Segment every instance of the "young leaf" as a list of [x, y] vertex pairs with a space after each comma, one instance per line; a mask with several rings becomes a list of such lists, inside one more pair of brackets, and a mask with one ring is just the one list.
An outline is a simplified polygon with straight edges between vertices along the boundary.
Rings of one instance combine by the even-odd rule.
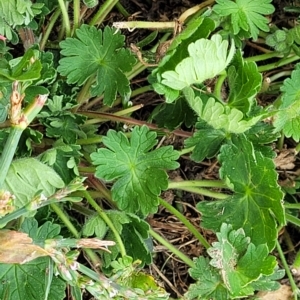
[[9, 191], [15, 195], [15, 199], [14, 204], [16, 208], [22, 207], [28, 203], [35, 196], [38, 191], [42, 192], [46, 197], [51, 195], [55, 193], [56, 188], [61, 188], [64, 186], [64, 182], [62, 180], [53, 169], [45, 165], [36, 159], [32, 158], [27, 158], [14, 161], [11, 165], [4, 183], [3, 189]]
[[276, 263], [276, 258], [268, 255], [269, 251], [266, 244], [255, 246], [245, 234], [244, 229], [233, 230], [231, 225], [223, 223], [220, 230], [217, 234], [218, 242], [214, 242], [212, 247], [207, 250], [212, 259], [210, 264], [216, 268], [221, 270], [221, 275], [224, 283], [234, 298], [253, 294], [254, 289], [248, 284], [259, 279], [261, 275], [269, 275], [273, 274]]
[[279, 112], [275, 116], [274, 126], [275, 128], [275, 132], [283, 131], [284, 135], [287, 137], [292, 137], [298, 143], [300, 139], [300, 100], [299, 96], [300, 72], [300, 65], [298, 64], [295, 69], [292, 73], [290, 78], [286, 79], [281, 89], [283, 92], [282, 102], [279, 108]]
[[254, 150], [252, 143], [248, 141], [244, 135], [231, 137], [233, 144], [229, 144], [221, 146], [221, 152], [218, 158], [222, 164], [220, 171], [220, 177], [225, 180], [233, 189], [235, 193], [223, 201], [200, 202], [197, 207], [202, 214], [202, 226], [218, 231], [222, 223], [230, 222], [234, 229], [243, 228], [247, 236], [251, 237], [251, 242], [257, 246], [266, 242], [270, 250], [274, 248], [277, 237], [277, 223], [281, 225], [285, 225], [285, 216], [282, 202], [283, 194], [277, 182], [277, 174], [272, 159], [265, 157], [259, 152]]
[[236, 35], [242, 30], [247, 32], [249, 31], [253, 39], [257, 39], [259, 31], [260, 30], [267, 32], [269, 31], [268, 23], [268, 19], [261, 15], [267, 15], [272, 14], [275, 10], [274, 6], [271, 4], [272, 0], [237, 0], [233, 1], [227, 0], [216, 0], [217, 4], [213, 7], [213, 11], [217, 13], [220, 16], [224, 17], [229, 17], [233, 30], [234, 35]]
[[228, 54], [227, 52], [228, 48], [228, 41], [223, 41], [221, 35], [216, 34], [211, 37], [211, 41], [203, 38], [198, 40], [194, 43], [189, 44], [188, 48], [189, 56], [181, 61], [176, 67], [174, 71], [167, 71], [162, 74], [162, 84], [163, 84], [175, 90], [181, 90], [193, 84], [200, 84], [206, 80], [214, 77], [224, 71], [227, 66], [233, 57], [235, 51], [234, 44], [232, 43]]
[[91, 154], [93, 164], [97, 166], [95, 175], [108, 181], [117, 180], [112, 187], [112, 193], [113, 199], [117, 202], [120, 209], [134, 213], [140, 212], [144, 215], [155, 212], [158, 205], [158, 196], [162, 190], [167, 188], [168, 185], [166, 169], [175, 169], [180, 165], [175, 161], [179, 156], [178, 152], [174, 150], [172, 146], [166, 146], [149, 152], [157, 143], [155, 132], [150, 132], [147, 126], [133, 128], [130, 142], [122, 132], [116, 132], [113, 130], [109, 130], [106, 137], [103, 138], [103, 143], [109, 149], [101, 148], [95, 153]]
[[185, 147], [189, 148], [190, 147], [195, 147], [190, 158], [197, 162], [201, 162], [205, 158], [210, 158], [214, 156], [218, 153], [221, 146], [223, 142], [226, 138], [226, 134], [223, 130], [215, 129], [202, 120], [196, 124], [196, 130], [193, 135], [193, 136], [185, 140]]
[[230, 107], [219, 102], [218, 102], [212, 97], [204, 104], [201, 98], [195, 95], [191, 87], [186, 87], [183, 91], [186, 98], [188, 102], [192, 108], [202, 120], [206, 121], [210, 126], [217, 130], [222, 129], [227, 132], [236, 133], [236, 134], [245, 132], [258, 122], [262, 117], [262, 115], [260, 115], [253, 117], [249, 120], [243, 120], [244, 115], [241, 111], [235, 108], [230, 109]]
[[84, 84], [88, 79], [95, 76], [95, 82], [92, 93], [95, 95], [100, 95], [104, 92], [104, 104], [108, 105], [112, 105], [118, 92], [124, 99], [128, 99], [130, 92], [129, 81], [124, 73], [130, 71], [136, 60], [129, 50], [124, 48], [124, 36], [108, 27], [105, 27], [103, 31], [84, 24], [80, 28], [76, 30], [76, 38], [68, 38], [60, 43], [62, 49], [61, 54], [65, 56], [59, 62], [58, 70], [63, 76], [67, 76], [67, 83], [76, 83], [80, 85]]
[[229, 293], [227, 289], [222, 280], [220, 273], [214, 268], [209, 264], [209, 259], [202, 257], [200, 257], [195, 260], [195, 267], [189, 269], [189, 273], [193, 279], [197, 280], [196, 283], [190, 285], [188, 291], [185, 295], [188, 300], [199, 299], [199, 300], [224, 299], [229, 299]]
[[255, 97], [258, 92], [261, 88], [262, 76], [258, 71], [255, 62], [247, 62], [242, 59], [241, 51], [238, 51], [235, 56], [231, 64], [228, 69], [228, 82], [230, 91], [228, 100], [228, 104], [231, 108], [235, 108], [241, 111], [245, 114], [249, 113], [249, 112], [255, 101]]

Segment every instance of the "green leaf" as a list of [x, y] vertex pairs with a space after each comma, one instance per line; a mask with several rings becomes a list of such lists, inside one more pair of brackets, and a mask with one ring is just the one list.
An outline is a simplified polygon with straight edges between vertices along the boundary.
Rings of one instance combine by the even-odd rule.
[[234, 229], [243, 228], [247, 236], [251, 237], [251, 242], [257, 246], [266, 242], [270, 250], [274, 248], [277, 237], [277, 225], [285, 225], [285, 217], [282, 200], [283, 194], [277, 182], [277, 173], [272, 159], [265, 157], [259, 152], [254, 150], [252, 143], [247, 140], [243, 135], [232, 137], [232, 144], [222, 145], [221, 152], [218, 158], [222, 165], [220, 172], [220, 177], [225, 180], [235, 193], [223, 201], [200, 202], [197, 207], [202, 214], [202, 226], [218, 231], [222, 223], [231, 223]]
[[228, 104], [231, 108], [235, 108], [241, 111], [245, 114], [249, 113], [251, 108], [255, 102], [255, 97], [261, 88], [262, 76], [258, 71], [255, 62], [247, 62], [242, 59], [241, 51], [238, 51], [228, 70], [228, 82], [230, 91], [228, 100]]
[[191, 127], [196, 121], [196, 117], [193, 111], [184, 99], [182, 97], [178, 99], [173, 103], [164, 103], [160, 105], [156, 106], [156, 107], [152, 114], [152, 118], [155, 120], [157, 125], [161, 128], [167, 127], [169, 130], [173, 130], [179, 127], [183, 122], [187, 127]]
[[14, 161], [11, 165], [4, 183], [3, 189], [11, 192], [15, 197], [14, 205], [16, 208], [20, 208], [24, 206], [31, 201], [38, 191], [42, 193], [47, 197], [55, 193], [57, 188], [61, 188], [65, 185], [62, 180], [53, 169], [45, 165], [36, 159], [32, 158], [27, 158], [25, 159], [21, 159]]
[[29, 0], [15, 1], [17, 0], [8, 0], [4, 1], [0, 1], [0, 34], [4, 36], [9, 40], [10, 40], [14, 43], [18, 43], [18, 38], [17, 34], [12, 30], [19, 25], [28, 25], [33, 20], [34, 16], [39, 14], [42, 12], [38, 9], [40, 6], [40, 4], [33, 3]]
[[209, 300], [213, 299], [217, 300], [222, 300], [229, 299], [229, 293], [226, 287], [223, 282], [219, 272], [209, 264], [209, 259], [202, 257], [200, 257], [195, 260], [195, 267], [189, 269], [189, 273], [193, 279], [197, 280], [196, 283], [190, 285], [188, 291], [185, 295], [188, 300], [198, 299], [201, 300]]
[[223, 142], [226, 138], [226, 134], [223, 130], [219, 130], [215, 129], [209, 125], [202, 121], [201, 121], [196, 124], [196, 130], [191, 138], [186, 139], [184, 143], [187, 148], [191, 147], [195, 147], [191, 155], [191, 159], [197, 162], [200, 162], [206, 158], [211, 158], [218, 153]]
[[253, 290], [264, 291], [271, 291], [279, 289], [280, 285], [279, 280], [283, 278], [285, 274], [285, 271], [277, 268], [273, 274], [266, 276], [261, 276], [258, 280], [251, 283], [251, 286], [255, 289]]
[[[55, 300], [64, 299], [66, 285], [63, 280], [49, 273], [49, 267], [53, 262], [47, 257], [41, 257], [24, 264], [0, 264], [0, 279], [2, 283], [0, 286], [0, 298], [3, 299], [17, 300], [30, 299], [44, 299]], [[22, 225], [21, 230], [26, 233], [37, 243], [42, 244], [47, 239], [57, 237], [60, 231], [60, 226], [56, 224], [52, 224], [51, 222], [45, 222], [42, 226], [38, 227], [37, 220], [30, 218], [24, 221]], [[47, 298], [46, 299], [47, 284], [50, 284], [50, 290]], [[49, 283], [49, 277], [52, 277], [51, 281]]]
[[85, 223], [83, 227], [83, 232], [82, 230], [83, 235], [89, 237], [94, 235], [102, 240], [107, 232], [107, 226], [103, 219], [97, 214], [96, 214], [92, 216], [85, 222]]
[[208, 253], [212, 258], [210, 264], [221, 271], [222, 280], [230, 292], [233, 297], [240, 297], [253, 294], [254, 289], [248, 284], [259, 279], [261, 275], [270, 275], [274, 273], [274, 269], [276, 265], [276, 258], [272, 256], [268, 256], [269, 251], [267, 245], [263, 244], [256, 246], [250, 242], [250, 238], [246, 237], [244, 230], [241, 228], [237, 230], [233, 230], [231, 225], [223, 223], [221, 226], [220, 230], [217, 234], [218, 242], [214, 242], [212, 247], [208, 249]]
[[113, 130], [109, 130], [106, 137], [103, 137], [103, 143], [109, 149], [101, 148], [95, 153], [91, 154], [93, 164], [97, 166], [95, 175], [108, 181], [117, 180], [111, 189], [113, 198], [117, 203], [120, 209], [129, 212], [135, 213], [139, 212], [145, 215], [156, 212], [159, 201], [158, 196], [162, 190], [166, 189], [168, 185], [168, 177], [165, 169], [171, 170], [176, 169], [179, 165], [175, 160], [179, 158], [179, 153], [174, 150], [172, 146], [166, 146], [149, 152], [157, 143], [155, 132], [150, 132], [148, 127], [143, 126], [141, 127], [135, 127], [132, 132], [130, 141], [122, 132], [116, 132]]
[[190, 87], [185, 87], [183, 92], [188, 102], [192, 108], [202, 120], [206, 121], [209, 125], [215, 129], [222, 129], [227, 132], [234, 133], [242, 133], [248, 130], [254, 125], [261, 119], [263, 115], [254, 116], [249, 120], [243, 120], [244, 115], [241, 111], [235, 108], [232, 108], [217, 101], [213, 97], [209, 98], [205, 104], [199, 96], [195, 97], [194, 90]]
[[282, 101], [279, 107], [279, 112], [275, 116], [274, 126], [276, 132], [282, 131], [286, 137], [292, 137], [298, 143], [300, 139], [300, 93], [299, 89], [300, 79], [300, 64], [298, 64], [293, 72], [292, 71], [291, 77], [285, 80], [281, 90], [283, 92]]
[[233, 1], [225, 0], [216, 0], [217, 4], [213, 6], [213, 11], [220, 16], [225, 17], [229, 17], [233, 30], [234, 35], [236, 35], [241, 31], [250, 32], [252, 38], [256, 40], [258, 36], [259, 30], [267, 32], [269, 31], [268, 21], [269, 20], [262, 15], [268, 15], [272, 14], [275, 10], [274, 6], [271, 4], [272, 0], [237, 0]]
[[227, 53], [228, 47], [228, 41], [223, 41], [221, 35], [216, 34], [211, 37], [211, 41], [203, 38], [198, 40], [194, 43], [189, 44], [188, 48], [189, 56], [181, 61], [175, 68], [175, 71], [167, 71], [162, 74], [162, 84], [163, 84], [175, 90], [181, 90], [193, 84], [199, 84], [208, 79], [213, 78], [221, 73], [227, 66], [233, 57], [235, 50], [233, 42], [231, 45], [229, 53]]
[[[49, 258], [41, 257], [22, 265], [14, 264], [0, 264], [0, 279], [2, 284], [0, 286], [0, 295], [1, 299], [5, 299], [5, 297], [10, 300], [39, 299], [44, 299], [46, 294], [47, 272], [50, 260]], [[65, 299], [65, 295], [66, 283], [60, 278], [53, 276], [51, 284], [50, 292], [48, 296], [48, 300], [61, 300]]]
[[125, 37], [118, 32], [114, 32], [110, 27], [105, 27], [103, 31], [84, 24], [80, 28], [76, 30], [76, 38], [68, 38], [60, 43], [62, 49], [61, 54], [66, 56], [59, 61], [58, 71], [64, 76], [67, 76], [67, 82], [71, 84], [76, 83], [80, 85], [84, 84], [89, 78], [95, 77], [95, 83], [92, 90], [93, 95], [102, 95], [104, 92], [104, 104], [112, 106], [118, 92], [125, 100], [129, 98], [131, 91], [129, 85], [129, 81], [124, 73], [131, 71], [132, 67], [135, 62], [135, 58], [131, 52], [124, 48], [124, 41]]

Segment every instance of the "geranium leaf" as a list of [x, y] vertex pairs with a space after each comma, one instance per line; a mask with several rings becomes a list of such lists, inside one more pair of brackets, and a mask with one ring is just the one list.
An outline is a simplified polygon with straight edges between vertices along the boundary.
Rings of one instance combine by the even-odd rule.
[[202, 226], [218, 231], [222, 223], [229, 223], [233, 225], [233, 229], [243, 228], [247, 236], [251, 237], [251, 242], [256, 245], [267, 243], [269, 249], [273, 249], [277, 238], [277, 224], [281, 225], [285, 224], [285, 216], [282, 202], [283, 194], [277, 182], [277, 174], [272, 159], [265, 157], [259, 152], [254, 150], [252, 143], [247, 140], [245, 136], [241, 135], [237, 137], [232, 137], [233, 144], [222, 145], [219, 159], [222, 164], [220, 171], [220, 177], [226, 181], [235, 193], [223, 201], [200, 202], [197, 207], [202, 214]]
[[233, 30], [233, 34], [236, 35], [242, 30], [247, 32], [249, 31], [251, 35], [255, 39], [257, 39], [259, 31], [260, 30], [267, 32], [269, 31], [268, 21], [269, 20], [262, 15], [268, 15], [272, 14], [275, 10], [274, 6], [271, 4], [272, 0], [237, 0], [233, 1], [227, 0], [216, 0], [217, 4], [213, 7], [213, 11], [217, 13], [220, 16], [229, 16], [230, 20]]
[[60, 43], [62, 49], [61, 54], [65, 56], [59, 62], [58, 70], [62, 75], [67, 76], [67, 83], [76, 83], [80, 85], [84, 84], [89, 78], [95, 76], [95, 83], [92, 92], [95, 96], [104, 93], [104, 104], [108, 105], [112, 105], [118, 92], [123, 99], [128, 99], [131, 92], [129, 85], [129, 81], [124, 73], [131, 70], [136, 60], [130, 51], [124, 48], [124, 41], [125, 37], [118, 32], [114, 32], [110, 27], [105, 27], [103, 31], [84, 24], [80, 28], [76, 30], [76, 37], [66, 39]]
[[157, 142], [155, 132], [150, 132], [147, 126], [133, 128], [130, 142], [122, 132], [116, 132], [113, 130], [109, 130], [106, 137], [103, 138], [103, 143], [109, 149], [101, 148], [95, 153], [90, 154], [94, 165], [97, 165], [95, 176], [107, 180], [116, 180], [112, 188], [112, 193], [113, 199], [117, 202], [120, 209], [133, 213], [140, 212], [144, 215], [155, 212], [158, 205], [158, 196], [162, 190], [166, 189], [168, 185], [166, 169], [172, 170], [177, 168], [179, 164], [175, 161], [179, 156], [178, 152], [174, 150], [172, 146], [167, 146], [148, 152], [154, 147]]

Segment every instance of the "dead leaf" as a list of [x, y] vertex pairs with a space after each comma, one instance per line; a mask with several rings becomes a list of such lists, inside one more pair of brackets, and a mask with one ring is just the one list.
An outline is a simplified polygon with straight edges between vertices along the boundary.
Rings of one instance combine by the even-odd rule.
[[283, 149], [277, 156], [274, 160], [274, 161], [276, 168], [283, 170], [290, 170], [294, 169], [295, 165], [294, 162], [295, 162], [297, 151], [296, 153], [295, 149]]
[[32, 260], [36, 258], [44, 256], [48, 256], [50, 254], [46, 250], [34, 244], [32, 240], [28, 235], [28, 234], [16, 231], [4, 230], [0, 230], [0, 263], [19, 264], [23, 264]]
[[279, 289], [275, 291], [265, 292], [267, 291], [257, 293], [257, 295], [255, 296], [259, 297], [260, 300], [290, 300], [294, 299], [293, 296], [292, 291], [290, 286], [286, 285], [281, 285]]

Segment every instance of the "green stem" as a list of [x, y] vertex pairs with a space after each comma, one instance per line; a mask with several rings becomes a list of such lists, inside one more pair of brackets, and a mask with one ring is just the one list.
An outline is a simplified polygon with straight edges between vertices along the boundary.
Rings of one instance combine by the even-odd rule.
[[286, 272], [287, 277], [288, 276], [290, 283], [294, 296], [294, 300], [297, 300], [297, 297], [300, 293], [300, 292], [294, 280], [293, 275], [292, 275], [289, 267], [285, 258], [284, 254], [278, 241], [277, 239], [276, 242], [276, 247], [280, 258]]
[[96, 202], [90, 195], [87, 191], [82, 191], [86, 199], [92, 207], [96, 210], [99, 215], [104, 221], [112, 231], [115, 236], [117, 244], [118, 244], [120, 252], [122, 257], [126, 256], [126, 252], [125, 247], [121, 238], [117, 230], [112, 222], [105, 212], [104, 212]]
[[77, 104], [78, 104], [73, 110], [72, 109], [73, 113], [77, 112], [77, 111], [82, 104], [83, 103], [84, 103], [89, 97], [90, 88], [93, 83], [95, 79], [95, 76], [91, 76], [85, 83], [83, 87], [81, 89], [77, 96]]
[[58, 1], [62, 15], [63, 21], [65, 28], [66, 36], [69, 37], [71, 36], [70, 22], [68, 12], [64, 0], [58, 0]]
[[195, 227], [195, 226], [190, 223], [184, 215], [183, 215], [171, 205], [164, 200], [160, 198], [159, 197], [160, 204], [165, 207], [165, 208], [179, 219], [187, 228], [200, 242], [207, 250], [210, 246], [210, 245], [208, 242]]
[[55, 203], [50, 204], [50, 205], [52, 209], [66, 226], [70, 232], [74, 235], [75, 238], [79, 239], [80, 237], [80, 235], [74, 226], [70, 221], [69, 219], [63, 211], [56, 203]]
[[275, 69], [280, 67], [291, 63], [296, 61], [300, 59], [300, 57], [295, 55], [296, 56], [292, 56], [285, 59], [281, 59], [280, 61], [265, 65], [259, 66], [258, 69], [259, 72], [263, 72]]
[[286, 219], [287, 221], [299, 227], [300, 227], [300, 220], [296, 217], [287, 213], [285, 213]]
[[180, 156], [182, 156], [193, 151], [195, 147], [194, 145], [193, 147], [185, 148], [179, 151], [178, 151]]
[[106, 0], [100, 7], [99, 9], [93, 17], [91, 21], [89, 23], [90, 26], [93, 26], [97, 24], [101, 24], [104, 20], [105, 18], [110, 12], [113, 8], [118, 2], [118, 0]]
[[223, 200], [229, 197], [229, 195], [221, 193], [215, 192], [202, 188], [187, 186], [177, 186], [173, 188], [176, 189], [183, 190], [188, 192], [202, 195], [210, 197], [217, 199], [219, 199]]
[[266, 53], [254, 56], [248, 57], [244, 59], [245, 61], [249, 62], [266, 61], [264, 60], [270, 59], [276, 57], [283, 57], [281, 56], [283, 55], [278, 52], [269, 52], [271, 53]]
[[298, 153], [300, 150], [300, 144], [299, 142], [295, 148], [295, 149]]
[[98, 144], [102, 142], [103, 136], [99, 136], [90, 138], [82, 139], [77, 139], [76, 142], [77, 145], [83, 145]]
[[121, 29], [126, 29], [131, 30], [143, 28], [155, 30], [174, 29], [177, 25], [175, 21], [165, 22], [161, 22], [141, 21], [125, 21], [123, 22], [116, 22], [112, 25], [116, 28]]
[[0, 158], [0, 189], [2, 189], [3, 184], [7, 175], [8, 171], [14, 156], [17, 147], [22, 133], [23, 131], [24, 130], [16, 127], [11, 127], [9, 135], [4, 147], [2, 154]]
[[223, 182], [219, 180], [191, 180], [189, 181], [173, 181], [169, 182], [168, 187], [168, 189], [180, 189], [184, 187], [210, 187], [223, 188], [227, 188], [227, 185]]
[[214, 90], [214, 97], [215, 95], [217, 99], [222, 99], [221, 96], [221, 94], [222, 86], [224, 82], [227, 77], [227, 74], [224, 70], [224, 74], [222, 74], [218, 77]]
[[80, 0], [73, 0], [73, 26], [72, 35], [74, 34], [77, 28], [79, 28], [80, 24]]
[[56, 22], [61, 13], [61, 11], [58, 7], [52, 15], [49, 22], [47, 27], [44, 33], [40, 42], [40, 49], [43, 50], [44, 50], [46, 44]]
[[122, 3], [117, 2], [119, 3], [115, 3], [117, 4], [115, 5], [119, 12], [126, 18], [128, 18], [130, 15], [127, 11], [121, 4]]
[[285, 203], [284, 206], [285, 208], [294, 209], [300, 209], [300, 203]]
[[154, 238], [161, 244], [171, 251], [174, 254], [178, 257], [191, 268], [195, 267], [195, 265], [193, 261], [188, 257], [180, 251], [170, 243], [168, 242], [158, 234], [152, 229], [150, 229], [149, 232], [153, 238]]

